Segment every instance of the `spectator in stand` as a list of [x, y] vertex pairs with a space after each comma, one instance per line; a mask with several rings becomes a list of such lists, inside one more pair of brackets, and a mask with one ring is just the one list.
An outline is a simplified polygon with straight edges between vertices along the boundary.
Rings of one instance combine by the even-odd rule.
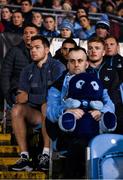
[[5, 5], [3, 6], [8, 5], [9, 1], [8, 3], [8, 0], [0, 0], [0, 4]]
[[70, 49], [76, 47], [77, 45], [75, 41], [71, 38], [67, 38], [67, 39], [63, 41], [62, 46], [61, 48], [57, 50], [54, 56], [55, 59], [59, 59], [59, 61], [61, 61], [66, 67], [67, 65], [68, 60], [67, 60], [69, 52]]
[[32, 7], [32, 1], [30, 0], [22, 0], [21, 3], [21, 10], [23, 14], [24, 18], [24, 22], [25, 24], [31, 22], [32, 22], [32, 9], [33, 5]]
[[120, 3], [118, 7], [117, 8], [117, 14], [119, 17], [123, 17], [123, 3]]
[[69, 37], [73, 38], [74, 37], [74, 33], [73, 24], [68, 20], [63, 20], [61, 24], [59, 30], [60, 28], [60, 35], [58, 35], [62, 38], [71, 38]]
[[81, 40], [85, 40], [89, 39], [91, 35], [95, 32], [95, 26], [91, 25], [90, 18], [89, 20], [88, 16], [81, 16], [80, 18], [79, 16], [80, 26], [81, 24], [81, 29], [76, 30], [75, 33], [75, 37], [81, 39]]
[[[95, 73], [101, 80], [103, 82], [104, 88], [106, 88], [108, 90], [108, 94], [109, 94], [112, 100], [115, 105], [115, 110], [117, 117], [117, 123], [118, 123], [117, 127], [118, 131], [123, 133], [122, 127], [120, 127], [121, 123], [123, 126], [123, 120], [122, 122], [123, 116], [122, 110], [121, 112], [122, 106], [122, 101], [120, 93], [119, 88], [121, 82], [119, 78], [117, 70], [115, 65], [111, 66], [104, 58], [105, 52], [105, 43], [103, 39], [99, 37], [94, 37], [88, 41], [88, 50], [89, 66], [87, 70], [87, 72], [91, 73]], [[107, 50], [107, 47], [106, 48]]]
[[72, 10], [72, 4], [69, 2], [64, 2], [62, 5], [62, 9], [69, 12]]
[[61, 10], [62, 8], [61, 0], [52, 0], [52, 9]]
[[90, 37], [91, 40], [92, 37], [96, 37], [96, 36], [100, 37], [104, 39], [110, 34], [110, 24], [108, 16], [105, 14], [103, 14], [100, 19], [100, 20], [97, 21], [95, 29], [95, 33], [91, 35], [93, 36]]
[[[47, 132], [49, 132], [49, 134], [53, 140], [56, 140], [56, 149], [65, 151], [66, 159], [63, 164], [64, 168], [64, 174], [63, 178], [66, 179], [83, 179], [83, 174], [85, 177], [85, 166], [86, 148], [91, 138], [94, 137], [95, 133], [93, 129], [93, 136], [91, 133], [89, 130], [89, 126], [93, 127], [95, 130], [95, 123], [93, 124], [92, 120], [91, 118], [91, 123], [86, 124], [87, 121], [81, 125], [81, 120], [85, 120], [80, 118], [84, 118], [85, 112], [88, 111], [86, 108], [82, 107], [82, 103], [80, 107], [75, 106], [71, 104], [72, 100], [68, 96], [67, 92], [69, 91], [68, 88], [71, 88], [70, 84], [72, 79], [77, 77], [80, 73], [84, 74], [89, 75], [86, 71], [88, 64], [86, 51], [82, 48], [78, 47], [75, 48], [71, 49], [68, 55], [68, 66], [67, 64], [68, 71], [64, 72], [62, 76], [52, 85], [48, 92], [47, 113], [47, 118], [46, 122]], [[94, 118], [94, 122], [98, 123], [101, 121], [101, 115], [106, 112], [113, 112], [114, 114], [114, 106], [108, 95], [106, 90], [103, 90], [103, 94], [102, 99], [104, 103], [104, 105], [102, 111], [98, 109], [99, 110], [95, 109], [89, 111], [89, 114]], [[58, 126], [60, 118], [63, 114], [64, 113], [70, 113], [74, 114], [76, 120], [75, 120], [77, 125], [78, 122], [78, 130], [80, 126], [82, 128], [85, 130], [84, 132], [80, 130], [82, 134], [81, 133], [81, 137], [78, 132], [76, 135], [76, 133], [72, 131], [73, 123], [70, 124], [69, 128], [67, 129], [66, 122], [64, 126], [67, 130], [69, 131], [66, 132], [61, 130], [60, 128], [62, 125], [63, 120], [59, 126]], [[76, 83], [76, 88], [82, 89], [84, 82], [86, 85], [86, 79], [83, 83], [83, 81], [79, 79]], [[79, 98], [78, 92], [75, 99]], [[68, 129], [70, 128], [71, 128], [71, 133]], [[71, 119], [67, 119], [69, 120], [70, 123]], [[96, 76], [95, 79], [96, 81]], [[75, 88], [74, 86], [73, 89]], [[73, 92], [74, 94], [74, 89]]]
[[43, 25], [43, 14], [42, 16], [41, 12], [35, 11], [33, 11], [32, 22], [34, 24], [38, 27], [39, 27], [39, 31], [41, 31], [39, 33], [43, 31], [44, 26]]
[[102, 5], [104, 2], [104, 0], [100, 0], [96, 1], [96, 2], [99, 8], [99, 11], [102, 12], [102, 8], [101, 10]]
[[74, 24], [74, 31], [75, 31], [81, 28], [80, 22], [79, 19], [81, 16], [88, 16], [88, 14], [87, 9], [86, 11], [83, 7], [79, 7], [77, 10], [76, 14], [76, 18]]
[[21, 0], [11, 0], [10, 3], [11, 4], [17, 5], [21, 5]]
[[44, 29], [41, 33], [40, 31], [41, 35], [42, 35], [46, 37], [52, 37], [50, 38], [57, 37], [59, 36], [59, 32], [56, 30], [56, 26], [57, 26], [55, 17], [51, 15], [48, 15], [44, 17], [44, 23], [43, 21], [44, 27]]
[[[119, 77], [121, 83], [123, 83], [123, 58], [119, 53], [119, 43], [116, 37], [112, 36], [108, 36], [105, 40], [105, 44], [106, 56], [105, 54], [104, 58], [109, 67], [111, 67], [115, 68], [118, 73]], [[123, 134], [123, 127], [122, 129], [123, 125], [123, 100], [122, 98], [122, 102], [118, 104], [117, 109], [117, 116], [118, 122], [116, 123], [118, 123], [116, 131], [116, 133]], [[121, 93], [121, 98], [123, 95], [123, 88], [120, 89]]]
[[45, 8], [45, 1], [43, 0], [37, 0], [33, 5], [33, 7]]
[[120, 79], [122, 83], [123, 81], [123, 57], [119, 54], [120, 50], [119, 43], [116, 37], [111, 35], [109, 36], [107, 36], [105, 40], [105, 55], [104, 57], [108, 65], [114, 68], [116, 68], [117, 71], [119, 75], [119, 79]]
[[34, 127], [37, 125], [41, 124], [42, 126], [41, 130], [44, 142], [44, 146], [43, 151], [41, 151], [37, 158], [37, 161], [39, 161], [38, 165], [37, 170], [48, 170], [49, 166], [49, 138], [46, 132], [45, 127], [45, 118], [46, 100], [48, 88], [62, 73], [65, 69], [64, 65], [58, 61], [53, 60], [53, 59], [49, 54], [49, 46], [50, 46], [49, 42], [46, 38], [39, 35], [31, 37], [30, 51], [31, 57], [33, 61], [33, 62], [23, 69], [20, 76], [20, 80], [18, 90], [18, 94], [16, 97], [16, 103], [12, 110], [11, 115], [12, 113], [12, 125], [20, 150], [20, 160], [16, 163], [10, 167], [12, 168], [10, 169], [17, 171], [24, 171], [22, 170], [31, 171], [32, 167], [30, 163], [29, 149], [28, 149], [26, 136], [27, 134], [27, 123], [29, 126], [29, 124]]
[[23, 40], [19, 45], [15, 46], [17, 47], [12, 47], [7, 53], [3, 62], [3, 64], [1, 70], [1, 87], [4, 97], [7, 101], [7, 102], [11, 107], [15, 102], [15, 98], [16, 92], [18, 88], [18, 83], [20, 75], [20, 73], [24, 67], [28, 65], [31, 61], [29, 50], [30, 49], [31, 37], [39, 33], [37, 26], [33, 24], [28, 24], [24, 27]]
[[41, 124], [42, 125], [42, 129], [41, 130], [44, 142], [44, 147], [43, 149], [38, 156], [37, 161], [39, 161], [38, 165], [37, 170], [48, 170], [49, 166], [49, 138], [46, 132], [45, 127], [45, 117], [46, 101], [48, 86], [50, 86], [62, 73], [65, 69], [64, 65], [62, 64], [58, 61], [54, 61], [52, 57], [49, 54], [49, 46], [50, 46], [49, 42], [46, 38], [39, 35], [38, 35], [31, 38], [30, 51], [31, 57], [34, 61], [22, 70], [24, 71], [21, 72], [19, 85], [18, 94], [16, 97], [16, 103], [14, 107], [12, 109], [12, 124], [15, 135], [20, 149], [20, 161], [11, 166], [11, 169], [17, 171], [22, 171], [24, 170], [29, 171], [33, 170], [30, 164], [30, 159], [28, 145], [27, 146], [28, 141], [26, 137], [27, 129], [27, 123], [29, 126], [29, 124], [34, 127], [37, 125]]
[[120, 95], [119, 97], [118, 89], [120, 82], [117, 71], [112, 67], [109, 68], [109, 67], [105, 60], [104, 62], [105, 48], [105, 43], [103, 39], [99, 37], [95, 37], [89, 40], [88, 41], [88, 52], [89, 64], [89, 68], [86, 70], [89, 72], [97, 74], [97, 75], [102, 81], [105, 88], [108, 89], [108, 92], [113, 102], [114, 102], [116, 106], [120, 100]]
[[107, 1], [105, 1], [102, 5], [102, 12], [104, 13], [115, 14], [116, 12], [116, 5], [113, 1], [109, 0]]
[[99, 13], [99, 9], [97, 3], [94, 1], [92, 1], [90, 5], [89, 12], [90, 13]]
[[81, 1], [80, 2], [80, 6], [81, 6], [85, 9], [87, 10], [85, 11], [88, 11], [90, 7], [91, 1], [92, 0], [83, 0]]
[[23, 26], [24, 20], [23, 13], [19, 10], [17, 10], [13, 12], [12, 19], [12, 27], [10, 32], [12, 32], [18, 34], [23, 34]]
[[123, 0], [115, 0], [116, 6], [117, 8], [123, 1]]
[[12, 13], [9, 7], [4, 6], [1, 10], [1, 17], [0, 28], [0, 32], [7, 32], [11, 30], [11, 21]]

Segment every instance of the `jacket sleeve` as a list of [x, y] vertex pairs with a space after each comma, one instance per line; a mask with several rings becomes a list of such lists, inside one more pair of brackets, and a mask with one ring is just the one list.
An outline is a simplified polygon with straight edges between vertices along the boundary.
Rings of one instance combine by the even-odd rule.
[[103, 101], [104, 105], [102, 111], [101, 109], [102, 115], [100, 121], [99, 120], [100, 133], [109, 132], [111, 132], [115, 130], [117, 125], [117, 118], [115, 114], [115, 107], [113, 103], [108, 94], [107, 89], [104, 89], [103, 94]]
[[111, 99], [108, 93], [108, 91], [109, 90], [105, 89], [103, 91], [103, 100], [102, 98], [103, 102], [104, 105], [103, 108], [101, 111], [103, 113], [109, 112], [114, 113], [115, 113], [115, 108], [114, 104]]
[[7, 54], [4, 60], [3, 61], [2, 67], [1, 70], [1, 87], [4, 97], [6, 97], [10, 88], [11, 77], [13, 72], [13, 67], [15, 56], [15, 54], [14, 49], [11, 49]]
[[62, 105], [61, 98], [61, 92], [57, 89], [53, 87], [51, 87], [48, 92], [47, 105], [47, 118], [52, 122], [57, 122], [59, 117], [63, 112], [65, 109], [65, 107], [63, 103]]

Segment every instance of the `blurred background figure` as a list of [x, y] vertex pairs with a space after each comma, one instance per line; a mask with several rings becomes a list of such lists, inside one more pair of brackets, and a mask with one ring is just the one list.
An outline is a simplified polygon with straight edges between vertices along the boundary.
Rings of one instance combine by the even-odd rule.
[[100, 19], [100, 20], [97, 21], [95, 29], [95, 33], [93, 34], [92, 35], [90, 38], [93, 37], [98, 36], [96, 37], [100, 37], [104, 39], [110, 34], [110, 22], [108, 16], [105, 14], [103, 14]]
[[32, 7], [32, 1], [30, 0], [22, 0], [21, 3], [21, 10], [23, 14], [24, 18], [24, 23], [28, 23], [32, 21], [32, 9], [33, 5]]
[[76, 16], [74, 24], [74, 30], [80, 29], [81, 28], [80, 21], [81, 20], [79, 20], [81, 16], [88, 16], [88, 11], [82, 7], [81, 7], [77, 9]]
[[0, 0], [0, 4], [5, 5], [9, 4], [9, 1], [7, 0]]
[[1, 17], [0, 28], [0, 32], [7, 32], [11, 30], [11, 22], [12, 12], [9, 7], [6, 7], [6, 6], [2, 8], [1, 11]]
[[119, 6], [117, 8], [117, 14], [119, 17], [123, 17], [123, 3], [119, 4]]
[[44, 27], [43, 31], [39, 32], [42, 33], [40, 34], [46, 37], [58, 37], [59, 35], [58, 29], [57, 31], [56, 29], [57, 25], [55, 17], [56, 16], [48, 15], [44, 17], [44, 19], [43, 23]]
[[74, 37], [74, 32], [73, 25], [70, 21], [66, 20], [62, 20], [64, 21], [61, 23], [59, 30], [60, 28], [60, 37], [63, 38], [69, 38], [72, 37], [70, 38]]
[[92, 1], [89, 8], [89, 13], [99, 13], [99, 11], [98, 4], [94, 1]]
[[41, 12], [37, 11], [33, 11], [32, 19], [32, 23], [36, 25], [38, 28], [39, 26], [39, 33], [43, 31], [44, 28], [43, 23], [43, 14], [42, 16]]
[[67, 38], [67, 39], [63, 41], [61, 48], [57, 50], [54, 56], [54, 58], [59, 60], [61, 62], [67, 67], [67, 66], [68, 58], [67, 60], [69, 52], [69, 51], [72, 47], [73, 48], [77, 46], [77, 43], [71, 38]]
[[33, 5], [33, 7], [45, 8], [45, 1], [43, 0], [37, 0]]
[[61, 10], [62, 8], [61, 0], [52, 0], [52, 8], [57, 10]]
[[89, 16], [82, 16], [79, 18], [80, 22], [81, 28], [77, 30], [76, 29], [75, 36], [75, 37], [81, 39], [82, 40], [86, 40], [90, 38], [93, 33], [95, 33], [95, 26], [91, 25], [91, 22], [89, 18], [87, 17]]
[[23, 34], [23, 30], [24, 30], [23, 26], [24, 20], [23, 13], [19, 10], [17, 10], [13, 12], [12, 17], [12, 25], [10, 33], [11, 32], [18, 34]]

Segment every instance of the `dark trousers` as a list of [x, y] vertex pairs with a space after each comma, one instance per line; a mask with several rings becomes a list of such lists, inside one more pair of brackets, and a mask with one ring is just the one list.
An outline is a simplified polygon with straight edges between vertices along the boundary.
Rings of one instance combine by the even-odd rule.
[[91, 139], [86, 137], [80, 138], [72, 137], [72, 135], [63, 135], [58, 140], [58, 142], [57, 146], [59, 150], [67, 150], [67, 152], [64, 167], [63, 174], [64, 179], [82, 179], [84, 176], [85, 178], [86, 170], [85, 166], [86, 162], [86, 147], [87, 147], [90, 140]]

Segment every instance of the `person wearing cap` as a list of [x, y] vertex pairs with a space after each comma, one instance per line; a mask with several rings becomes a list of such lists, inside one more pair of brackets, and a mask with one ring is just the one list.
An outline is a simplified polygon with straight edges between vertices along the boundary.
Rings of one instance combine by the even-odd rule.
[[98, 13], [99, 11], [99, 9], [97, 3], [94, 1], [92, 1], [90, 5], [89, 12], [90, 13]]
[[63, 22], [61, 24], [59, 30], [60, 28], [60, 37], [63, 38], [67, 38], [74, 37], [74, 33], [73, 24], [68, 20], [63, 20]]
[[105, 14], [103, 14], [100, 19], [100, 20], [97, 21], [95, 29], [95, 33], [91, 35], [93, 36], [90, 36], [90, 40], [92, 37], [98, 36], [96, 37], [100, 37], [104, 39], [110, 34], [110, 24], [108, 16]]

